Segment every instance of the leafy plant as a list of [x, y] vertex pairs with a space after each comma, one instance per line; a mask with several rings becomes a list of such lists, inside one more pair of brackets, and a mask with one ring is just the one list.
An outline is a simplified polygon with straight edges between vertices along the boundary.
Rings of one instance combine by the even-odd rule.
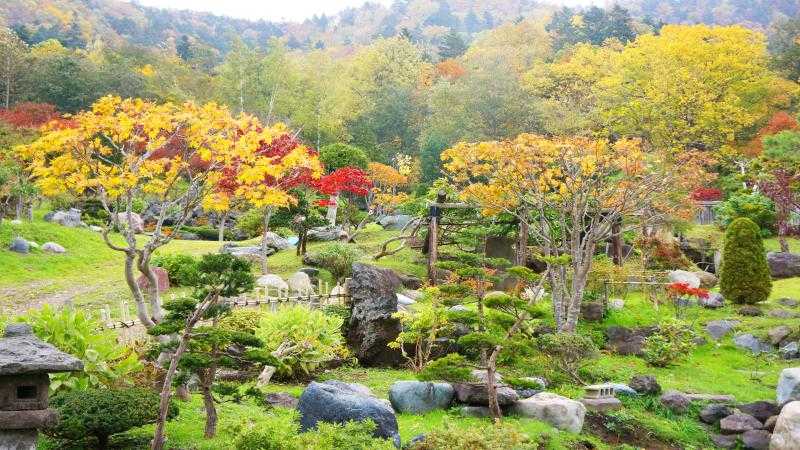
[[591, 338], [580, 334], [562, 333], [546, 334], [539, 337], [537, 342], [541, 351], [550, 358], [555, 365], [555, 367], [578, 383], [583, 383], [579, 375], [579, 370], [586, 365], [592, 360], [598, 358], [599, 352], [595, 344]]
[[[56, 427], [45, 431], [51, 436], [100, 449], [108, 449], [109, 436], [127, 431], [132, 428], [153, 423], [157, 420], [158, 414], [159, 396], [154, 392], [143, 389], [92, 389], [76, 390], [56, 395], [51, 400], [50, 404], [58, 411], [60, 419]], [[169, 418], [175, 418], [179, 412], [176, 403], [170, 403]]]
[[36, 336], [59, 349], [84, 361], [84, 372], [52, 374], [50, 388], [54, 393], [61, 390], [84, 389], [125, 385], [132, 374], [142, 367], [134, 350], [117, 343], [117, 336], [112, 331], [97, 331], [101, 323], [90, 318], [82, 311], [72, 308], [56, 309], [46, 304], [41, 309], [31, 311], [19, 319], [30, 324]]
[[446, 423], [444, 427], [436, 429], [426, 434], [423, 441], [410, 447], [411, 450], [531, 450], [540, 448], [538, 440], [531, 438], [514, 427], [500, 423], [494, 424], [483, 424], [466, 428], [452, 427]]
[[168, 254], [164, 255], [159, 255], [153, 258], [153, 265], [162, 268], [166, 270], [171, 284], [175, 286], [190, 286], [194, 284], [198, 275], [197, 269], [198, 267], [198, 260], [192, 256], [181, 254]]
[[293, 379], [308, 377], [326, 363], [340, 357], [347, 355], [341, 332], [342, 321], [340, 317], [327, 315], [320, 311], [301, 306], [291, 306], [282, 308], [275, 313], [264, 315], [256, 332], [256, 336], [264, 342], [264, 347], [274, 359], [277, 377]]
[[237, 308], [231, 310], [228, 314], [221, 318], [219, 322], [219, 327], [232, 331], [245, 332], [251, 334], [255, 334], [260, 323], [265, 314], [261, 311], [257, 309]]
[[467, 367], [469, 364], [464, 356], [456, 353], [452, 353], [430, 362], [417, 374], [417, 378], [422, 381], [434, 381], [465, 382], [474, 381], [471, 369]]
[[761, 236], [766, 237], [771, 236], [774, 229], [776, 215], [774, 203], [770, 199], [763, 195], [758, 193], [742, 193], [732, 196], [715, 208], [717, 222], [723, 229], [727, 229], [737, 218], [747, 218], [751, 220], [759, 227]]
[[[402, 330], [394, 341], [389, 344], [390, 348], [400, 349], [403, 356], [408, 362], [413, 372], [419, 372], [427, 365], [437, 344], [437, 339], [453, 328], [448, 316], [448, 311], [439, 297], [437, 288], [431, 288], [426, 291], [422, 300], [415, 304], [413, 311], [401, 311], [392, 315], [398, 319], [402, 326]], [[407, 346], [413, 347], [413, 352], [409, 355]]]
[[310, 259], [317, 262], [323, 268], [329, 271], [335, 280], [338, 282], [352, 274], [352, 265], [361, 257], [361, 253], [357, 248], [352, 245], [340, 242], [336, 242], [328, 244], [318, 251], [311, 255]]
[[754, 304], [768, 300], [772, 287], [771, 276], [758, 226], [748, 218], [739, 218], [732, 223], [726, 231], [723, 252], [723, 259], [720, 270], [720, 291], [725, 298], [736, 304]]
[[646, 338], [644, 342], [643, 351], [643, 357], [650, 364], [657, 367], [667, 367], [690, 352], [693, 346], [692, 342], [693, 334], [690, 328], [683, 322], [676, 320], [669, 320], [660, 324], [658, 332]]

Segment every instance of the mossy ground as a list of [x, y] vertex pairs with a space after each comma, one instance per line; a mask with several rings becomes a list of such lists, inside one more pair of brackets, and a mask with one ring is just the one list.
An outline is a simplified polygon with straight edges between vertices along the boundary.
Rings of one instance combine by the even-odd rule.
[[[7, 313], [46, 302], [70, 302], [87, 308], [107, 304], [113, 305], [129, 294], [122, 278], [122, 256], [105, 246], [99, 234], [83, 229], [71, 229], [47, 223], [39, 219], [13, 229], [7, 220], [0, 228], [0, 303]], [[588, 369], [604, 380], [624, 382], [637, 373], [653, 373], [665, 389], [734, 395], [739, 401], [772, 400], [780, 370], [795, 364], [769, 356], [754, 357], [733, 346], [730, 335], [717, 342], [711, 341], [694, 349], [688, 357], [667, 368], [652, 368], [639, 358], [614, 355], [604, 352]], [[710, 448], [709, 431], [695, 420], [696, 414], [676, 415], [662, 408], [656, 398], [624, 399], [626, 409], [605, 417], [590, 417], [582, 436], [559, 432], [545, 424], [533, 420], [510, 418], [503, 420], [526, 433], [541, 439], [544, 448], [561, 449], [586, 448], [615, 448], [620, 442], [648, 448]], [[204, 415], [200, 399], [196, 397], [182, 406], [180, 416], [167, 427], [172, 448], [215, 449], [233, 448], [232, 440], [240, 424], [269, 420], [269, 412], [249, 400], [240, 404], [226, 403], [220, 405], [219, 436], [211, 440], [202, 439]], [[624, 310], [610, 313], [603, 323], [582, 325], [582, 329], [596, 334], [609, 325], [644, 326], [675, 316], [675, 310], [665, 305], [656, 307], [639, 292], [629, 292]], [[800, 330], [800, 319], [778, 319], [767, 317], [740, 317], [731, 305], [718, 310], [691, 309], [683, 316], [700, 332], [710, 320], [729, 318], [741, 321], [738, 329], [762, 335], [772, 326], [787, 324]], [[343, 367], [320, 374], [318, 379], [336, 379], [368, 385], [379, 397], [385, 398], [393, 381], [415, 378], [410, 371]], [[441, 426], [467, 430], [488, 419], [461, 418], [456, 411], [438, 411], [419, 416], [400, 414], [398, 418], [403, 441]], [[6, 250], [11, 239], [16, 234], [39, 243], [52, 240], [68, 248], [66, 255], [49, 255], [36, 251], [24, 257]], [[425, 275], [422, 255], [407, 249], [396, 255], [382, 259], [377, 264], [418, 276]], [[218, 243], [202, 241], [173, 241], [159, 252], [200, 255], [218, 250]], [[770, 301], [762, 307], [766, 310], [778, 307], [776, 300], [783, 297], [800, 298], [800, 279], [775, 280]], [[277, 274], [288, 275], [303, 265], [290, 249], [269, 257], [270, 266]], [[380, 231], [362, 234], [357, 244], [364, 252], [363, 261], [375, 263], [370, 257], [393, 232]], [[523, 375], [542, 373], [545, 369], [534, 359], [501, 370]], [[289, 384], [273, 383], [266, 389], [300, 395], [305, 383]], [[574, 397], [581, 395], [581, 386], [565, 383], [553, 388], [557, 392]], [[152, 427], [145, 427], [128, 433], [143, 449]], [[696, 227], [690, 234], [720, 237], [712, 227]], [[769, 250], [777, 249], [777, 240], [769, 239], [764, 243]], [[800, 240], [791, 240], [792, 249], [800, 252]], [[312, 243], [310, 251], [323, 244]]]

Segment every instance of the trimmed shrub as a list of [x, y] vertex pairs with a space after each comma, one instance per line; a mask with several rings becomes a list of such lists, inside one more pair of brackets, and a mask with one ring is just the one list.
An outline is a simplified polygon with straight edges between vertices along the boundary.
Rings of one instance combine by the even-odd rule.
[[720, 272], [720, 291], [725, 298], [736, 304], [754, 304], [768, 300], [772, 285], [770, 273], [760, 232], [757, 224], [746, 218], [739, 218], [732, 222], [726, 231], [722, 262]]
[[309, 259], [317, 263], [321, 267], [329, 271], [333, 277], [337, 282], [351, 275], [353, 263], [358, 261], [362, 254], [355, 246], [340, 242], [334, 242], [326, 245], [321, 249], [313, 254], [309, 255]]
[[361, 149], [357, 147], [340, 143], [323, 146], [320, 150], [320, 159], [327, 171], [331, 172], [344, 167], [353, 167], [366, 170], [369, 161], [365, 152]]
[[743, 193], [732, 196], [715, 208], [717, 222], [723, 229], [727, 229], [734, 220], [744, 217], [753, 221], [760, 229], [760, 233], [762, 237], [767, 237], [771, 236], [775, 226], [775, 209], [774, 204], [770, 199], [763, 195], [758, 193]]
[[181, 254], [170, 254], [166, 255], [159, 255], [153, 258], [153, 265], [161, 267], [167, 271], [171, 285], [178, 286], [191, 286], [196, 282], [198, 275], [198, 260], [192, 256]]
[[521, 432], [511, 425], [503, 423], [483, 424], [467, 427], [452, 427], [447, 424], [442, 428], [436, 429], [426, 434], [423, 441], [409, 447], [412, 450], [532, 450], [540, 448], [540, 442]]
[[592, 360], [597, 358], [599, 354], [598, 348], [590, 337], [578, 334], [566, 333], [558, 333], [554, 334], [545, 334], [539, 337], [537, 342], [540, 350], [548, 356], [558, 370], [572, 379], [577, 382], [582, 383], [579, 374], [580, 369], [586, 365]]
[[[51, 399], [50, 405], [59, 412], [60, 420], [56, 427], [47, 431], [51, 436], [77, 444], [82, 448], [88, 446], [99, 449], [107, 449], [110, 436], [121, 433], [133, 428], [156, 422], [159, 408], [160, 397], [152, 391], [141, 389], [90, 389], [88, 390], [79, 390], [57, 395]], [[178, 411], [176, 403], [170, 403], [169, 418], [177, 417]]]
[[683, 322], [676, 320], [670, 320], [660, 324], [658, 333], [649, 336], [645, 339], [643, 349], [643, 357], [650, 364], [657, 367], [667, 367], [690, 352], [693, 346], [692, 339], [694, 335], [690, 328]]
[[313, 310], [303, 306], [289, 306], [281, 309], [275, 313], [264, 315], [256, 332], [256, 336], [264, 342], [264, 347], [275, 359], [276, 377], [287, 379], [306, 378], [329, 362], [348, 355], [343, 343], [343, 337], [341, 333], [342, 319], [336, 316], [329, 316], [318, 310]]

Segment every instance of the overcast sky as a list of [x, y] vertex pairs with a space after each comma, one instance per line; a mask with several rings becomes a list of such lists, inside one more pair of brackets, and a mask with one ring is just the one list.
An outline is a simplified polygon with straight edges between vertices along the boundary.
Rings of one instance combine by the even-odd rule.
[[[367, 0], [133, 0], [143, 5], [163, 8], [182, 9], [210, 12], [214, 14], [255, 20], [262, 19], [277, 21], [283, 20], [294, 21], [301, 21], [314, 15], [323, 13], [333, 15], [348, 7], [363, 5]], [[554, 2], [574, 4], [579, 3], [591, 3], [593, 0], [553, 0]], [[369, 0], [375, 2], [390, 5], [393, 0]], [[600, 0], [594, 0], [597, 4]]]

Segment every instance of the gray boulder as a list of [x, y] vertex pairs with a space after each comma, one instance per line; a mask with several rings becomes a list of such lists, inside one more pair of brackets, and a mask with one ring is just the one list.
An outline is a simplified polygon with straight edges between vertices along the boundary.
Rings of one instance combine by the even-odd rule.
[[608, 383], [614, 390], [615, 395], [632, 396], [637, 396], [640, 394], [636, 390], [629, 386], [625, 384], [621, 383]]
[[644, 327], [632, 329], [618, 326], [611, 326], [606, 329], [605, 333], [607, 338], [606, 343], [606, 347], [618, 354], [625, 355], [641, 355], [645, 339], [657, 331], [657, 327]]
[[284, 250], [293, 247], [290, 242], [286, 239], [272, 232], [267, 232], [265, 237], [261, 238], [267, 242], [267, 246], [276, 250]]
[[558, 395], [546, 392], [542, 392], [524, 400], [520, 400], [513, 404], [509, 410], [510, 414], [536, 419], [547, 423], [558, 429], [568, 431], [575, 433], [580, 433], [583, 427], [586, 411], [586, 407], [580, 402]]
[[710, 404], [702, 409], [699, 414], [700, 420], [704, 423], [712, 425], [717, 424], [720, 420], [733, 414], [734, 410], [729, 406], [721, 404]]
[[738, 443], [738, 435], [729, 435], [715, 434], [711, 436], [711, 441], [718, 447], [724, 449], [732, 449], [736, 447]]
[[715, 320], [710, 322], [706, 326], [706, 331], [714, 340], [718, 340], [725, 336], [737, 326], [741, 322], [733, 320]]
[[307, 232], [307, 238], [311, 241], [333, 241], [340, 240], [347, 238], [347, 234], [341, 227], [335, 226], [325, 226], [321, 227], [313, 228]]
[[288, 285], [280, 276], [273, 274], [269, 274], [260, 276], [256, 280], [256, 285], [270, 289], [275, 289], [283, 291], [288, 289]]
[[741, 439], [744, 449], [749, 450], [768, 450], [770, 446], [771, 434], [765, 430], [751, 430], [742, 434]]
[[[261, 262], [262, 258], [262, 249], [258, 246], [238, 246], [231, 243], [227, 243], [221, 248], [220, 253], [227, 254], [255, 263]], [[271, 248], [267, 248], [267, 257], [275, 252], [275, 250]]]
[[29, 242], [24, 239], [17, 237], [12, 240], [9, 249], [13, 252], [21, 254], [28, 254], [30, 251], [30, 246]]
[[[453, 386], [455, 391], [455, 398], [461, 403], [476, 406], [488, 406], [489, 402], [488, 398], [487, 387], [486, 383], [458, 383]], [[499, 406], [507, 406], [517, 401], [519, 397], [515, 390], [510, 387], [499, 385], [497, 388], [497, 398]]]
[[771, 344], [776, 346], [780, 344], [792, 333], [792, 329], [786, 325], [782, 325], [770, 329], [768, 332]]
[[776, 403], [765, 401], [757, 401], [755, 402], [740, 405], [736, 408], [741, 412], [752, 416], [761, 422], [764, 422], [771, 417], [780, 414], [780, 409]]
[[435, 409], [445, 409], [449, 408], [455, 393], [454, 388], [448, 383], [437, 383], [414, 381], [398, 381], [391, 386], [389, 392], [389, 399], [395, 411], [400, 412], [418, 414], [423, 414]]
[[797, 315], [795, 312], [784, 309], [773, 309], [767, 312], [769, 317], [783, 319], [789, 319], [797, 317]]
[[796, 450], [800, 449], [800, 401], [792, 401], [783, 407], [775, 425], [771, 439], [770, 446], [770, 450]]
[[800, 301], [790, 298], [782, 298], [777, 301], [780, 305], [787, 307], [794, 308], [800, 305]]
[[720, 422], [720, 429], [723, 434], [739, 434], [747, 431], [760, 429], [764, 426], [761, 422], [747, 414], [738, 413], [725, 417]]
[[800, 367], [783, 369], [780, 375], [776, 391], [777, 395], [777, 404], [782, 405], [787, 402], [800, 400]]
[[641, 395], [650, 395], [659, 394], [662, 388], [658, 383], [655, 377], [651, 375], [635, 375], [631, 379], [628, 385]]
[[683, 270], [673, 270], [668, 273], [668, 279], [670, 283], [683, 283], [688, 285], [693, 288], [697, 288], [701, 286], [701, 280], [699, 276], [695, 273]]
[[128, 213], [117, 213], [116, 218], [119, 222], [120, 227], [123, 229], [127, 229], [129, 225], [134, 233], [138, 234], [144, 232], [144, 222], [140, 215], [136, 213], [131, 212], [129, 217]]
[[693, 274], [697, 276], [700, 281], [700, 287], [707, 289], [711, 289], [716, 286], [718, 282], [718, 278], [714, 274], [704, 271], [694, 271]]
[[754, 354], [757, 355], [763, 352], [768, 352], [772, 350], [772, 347], [767, 343], [761, 341], [751, 334], [747, 333], [745, 334], [739, 334], [733, 337], [733, 342], [737, 347], [748, 350]]
[[690, 405], [691, 401], [689, 397], [682, 393], [677, 391], [672, 390], [664, 393], [660, 398], [661, 403], [666, 407], [676, 413], [685, 413]]
[[351, 299], [351, 311], [346, 338], [360, 364], [364, 366], [390, 366], [399, 365], [403, 360], [400, 350], [388, 348], [388, 344], [396, 339], [401, 330], [401, 326], [397, 318], [391, 316], [398, 311], [396, 291], [401, 288], [401, 281], [393, 271], [355, 262], [349, 288]]
[[724, 297], [719, 293], [715, 292], [711, 292], [706, 298], [700, 298], [698, 302], [703, 307], [709, 309], [716, 309], [724, 307]]
[[62, 246], [54, 242], [47, 242], [41, 245], [42, 251], [50, 253], [61, 254], [65, 253], [66, 249]]
[[269, 405], [273, 407], [280, 407], [289, 409], [293, 409], [297, 408], [299, 401], [297, 398], [288, 393], [282, 392], [280, 393], [269, 393], [265, 395], [265, 402]]
[[314, 292], [314, 288], [312, 284], [309, 276], [304, 272], [297, 271], [293, 274], [287, 279], [287, 283], [289, 287], [289, 289], [293, 291], [302, 295], [307, 295]]
[[311, 382], [304, 391], [299, 400], [298, 405], [301, 432], [315, 428], [318, 422], [342, 424], [352, 421], [360, 422], [370, 419], [377, 425], [373, 436], [391, 440], [400, 448], [400, 438], [397, 421], [394, 411], [383, 402], [376, 398], [365, 394], [362, 390], [353, 388], [346, 383], [323, 383]]
[[782, 358], [786, 360], [796, 359], [800, 358], [800, 344], [797, 342], [790, 342], [779, 349], [779, 352]]
[[414, 219], [414, 217], [409, 215], [390, 215], [379, 218], [378, 222], [384, 229], [389, 230], [399, 230], [403, 229], [406, 225]]
[[767, 252], [767, 260], [772, 277], [777, 279], [795, 277], [800, 276], [800, 254], [781, 252]]
[[56, 211], [52, 213], [48, 213], [45, 217], [45, 220], [50, 222], [69, 227], [82, 227], [84, 225], [81, 219], [81, 210], [72, 208], [67, 211]]

